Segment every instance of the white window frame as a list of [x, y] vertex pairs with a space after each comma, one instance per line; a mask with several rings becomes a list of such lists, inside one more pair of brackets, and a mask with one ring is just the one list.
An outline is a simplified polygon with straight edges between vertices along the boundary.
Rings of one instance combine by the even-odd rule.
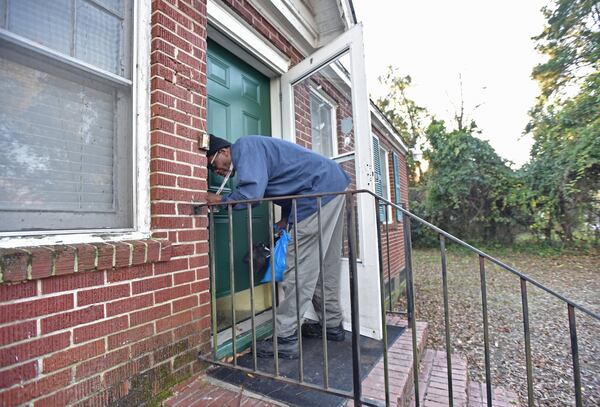
[[149, 147], [150, 119], [150, 52], [151, 32], [150, 28], [151, 12], [151, 0], [133, 0], [132, 93], [133, 118], [132, 122], [133, 182], [133, 227], [121, 229], [97, 229], [23, 232], [21, 231], [0, 233], [0, 248], [6, 248], [47, 245], [87, 243], [143, 239], [150, 237], [150, 151]]
[[[333, 100], [321, 90], [311, 85], [309, 88], [311, 94], [320, 99], [328, 105], [330, 109], [331, 113], [331, 129], [332, 155], [327, 158], [338, 157], [338, 145], [337, 122], [337, 118], [336, 114], [337, 108], [337, 103]], [[312, 133], [311, 135], [311, 143], [312, 141]]]

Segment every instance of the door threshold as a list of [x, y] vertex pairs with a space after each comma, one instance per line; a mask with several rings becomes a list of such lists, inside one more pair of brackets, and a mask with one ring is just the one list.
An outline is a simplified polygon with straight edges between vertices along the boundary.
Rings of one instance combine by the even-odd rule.
[[[246, 349], [252, 345], [252, 320], [248, 319], [244, 321], [236, 324], [236, 352], [238, 353]], [[256, 316], [255, 315], [256, 333], [256, 340], [258, 341], [272, 335], [272, 311], [269, 309]], [[232, 333], [231, 326], [217, 334], [217, 349], [216, 356], [218, 360], [233, 354]]]

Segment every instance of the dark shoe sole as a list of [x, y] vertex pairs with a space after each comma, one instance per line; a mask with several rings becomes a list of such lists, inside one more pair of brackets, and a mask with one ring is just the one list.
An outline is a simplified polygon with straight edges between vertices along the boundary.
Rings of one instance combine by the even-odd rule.
[[[320, 324], [309, 324], [305, 323], [302, 327], [302, 336], [310, 338], [322, 338], [322, 328]], [[341, 326], [333, 329], [336, 331], [333, 333], [331, 328], [327, 328], [327, 340], [331, 341], [340, 342], [345, 340], [345, 332]]]
[[[278, 343], [278, 352], [279, 358], [286, 359], [298, 359], [299, 355], [298, 342], [296, 341], [293, 345], [287, 342], [289, 338], [280, 339], [278, 341], [282, 341], [285, 343]], [[270, 340], [266, 340], [268, 341], [258, 343], [256, 351], [257, 357], [264, 358], [274, 358], [273, 346], [273, 342]]]
[[[299, 354], [293, 354], [278, 352], [279, 356], [279, 358], [283, 359], [292, 360], [297, 359], [299, 358]], [[257, 351], [257, 357], [264, 358], [273, 358], [274, 354], [272, 351], [268, 352], [262, 351]]]

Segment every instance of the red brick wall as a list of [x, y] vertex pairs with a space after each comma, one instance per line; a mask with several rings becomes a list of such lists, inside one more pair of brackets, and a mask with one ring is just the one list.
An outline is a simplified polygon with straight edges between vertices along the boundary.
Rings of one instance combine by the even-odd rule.
[[206, 189], [206, 158], [198, 149], [197, 138], [206, 127], [206, 65], [206, 3], [198, 0], [153, 0], [151, 26], [151, 98], [150, 167], [152, 240], [110, 244], [78, 245], [0, 251], [2, 282], [0, 290], [0, 405], [15, 405], [31, 402], [34, 406], [65, 405], [72, 402], [78, 405], [138, 405], [149, 401], [159, 392], [200, 369], [196, 354], [209, 340], [208, 247], [205, 217], [191, 217], [191, 203], [202, 200]]

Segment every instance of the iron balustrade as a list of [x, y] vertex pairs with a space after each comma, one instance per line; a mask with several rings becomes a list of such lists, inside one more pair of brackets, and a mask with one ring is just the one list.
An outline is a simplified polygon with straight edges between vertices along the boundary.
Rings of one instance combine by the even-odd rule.
[[[419, 372], [420, 356], [418, 350], [415, 311], [415, 298], [412, 265], [411, 220], [417, 221], [437, 234], [440, 242], [441, 271], [444, 309], [444, 322], [449, 404], [453, 405], [451, 342], [449, 310], [448, 276], [446, 256], [446, 240], [450, 240], [476, 254], [479, 260], [480, 288], [481, 292], [487, 405], [493, 406], [486, 273], [486, 260], [519, 277], [522, 305], [526, 363], [528, 406], [534, 406], [533, 375], [527, 284], [531, 284], [567, 305], [576, 406], [583, 406], [576, 321], [576, 309], [600, 322], [600, 315], [567, 298], [497, 259], [459, 239], [408, 211], [404, 206], [396, 204], [367, 190], [350, 190], [342, 192], [285, 196], [211, 204], [195, 205], [193, 213], [199, 215], [204, 207], [227, 206], [229, 250], [229, 272], [231, 296], [231, 328], [232, 362], [226, 362], [217, 358], [218, 339], [216, 297], [214, 213], [209, 210], [209, 255], [211, 302], [212, 357], [200, 353], [199, 358], [214, 365], [230, 367], [246, 372], [338, 396], [352, 399], [355, 406], [379, 406], [378, 402], [362, 398], [359, 336], [360, 332], [357, 263], [358, 226], [356, 222], [355, 197], [361, 193], [374, 197], [375, 220], [377, 227], [377, 239], [382, 330], [385, 401], [386, 406], [391, 406], [388, 345], [386, 318], [389, 314], [406, 314], [411, 333], [413, 360], [413, 392], [415, 405], [419, 407]], [[353, 373], [353, 392], [330, 387], [326, 329], [322, 329], [323, 363], [323, 386], [304, 381], [304, 369], [298, 287], [298, 247], [297, 230], [293, 228], [293, 245], [296, 286], [296, 320], [299, 351], [298, 365], [299, 375], [298, 380], [280, 375], [278, 357], [273, 357], [274, 374], [257, 369], [256, 341], [257, 337], [255, 308], [252, 221], [252, 206], [258, 204], [268, 202], [268, 221], [271, 226], [274, 222], [273, 201], [291, 200], [294, 226], [297, 222], [297, 199], [316, 199], [317, 205], [319, 271], [323, 273], [323, 249], [321, 215], [323, 197], [344, 195], [349, 269]], [[238, 365], [236, 339], [236, 314], [233, 224], [232, 210], [235, 205], [246, 206], [248, 245], [250, 249], [249, 270], [251, 313], [251, 336], [253, 365], [252, 369]], [[402, 222], [404, 242], [406, 292], [407, 312], [394, 310], [392, 305], [390, 247], [388, 216], [388, 206], [402, 212]], [[272, 300], [273, 338], [277, 339], [277, 327], [275, 322], [277, 310], [277, 291], [274, 267], [274, 256], [270, 256], [271, 271], [270, 291]], [[389, 307], [385, 307], [385, 271], [382, 246], [382, 221], [379, 208], [385, 208], [385, 242], [386, 246]], [[269, 226], [269, 242], [271, 253], [274, 253], [274, 230]], [[278, 355], [278, 340], [272, 340], [273, 354]], [[321, 314], [322, 321], [326, 321], [326, 308], [323, 303]], [[322, 298], [325, 302], [324, 284], [320, 285]]]

